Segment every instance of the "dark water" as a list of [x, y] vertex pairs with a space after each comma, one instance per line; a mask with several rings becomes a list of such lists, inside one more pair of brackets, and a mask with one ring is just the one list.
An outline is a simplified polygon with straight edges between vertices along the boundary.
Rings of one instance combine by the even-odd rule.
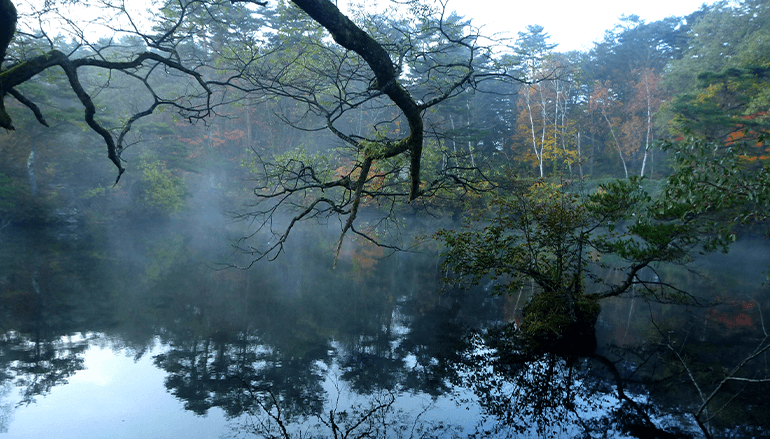
[[[179, 223], [161, 227], [85, 233], [74, 239], [37, 232], [13, 231], [3, 234], [0, 253], [0, 330], [0, 438], [168, 438], [254, 437], [255, 428], [304, 432], [334, 412], [340, 425], [365, 419], [389, 437], [452, 436], [465, 437], [501, 423], [504, 417], [483, 417], [501, 406], [493, 396], [507, 392], [539, 393], [513, 378], [494, 389], [484, 379], [484, 361], [469, 364], [467, 352], [484, 352], [484, 347], [474, 346], [471, 331], [516, 318], [522, 297], [492, 297], [483, 286], [467, 291], [445, 289], [434, 249], [426, 246], [421, 253], [386, 254], [382, 249], [351, 240], [343, 249], [336, 270], [333, 263], [336, 231], [315, 227], [297, 231], [286, 253], [272, 263], [258, 264], [248, 270], [216, 270], [217, 263], [233, 261], [223, 229], [182, 230]], [[617, 346], [640, 350], [661, 337], [651, 332], [650, 321], [664, 321], [673, 335], [689, 330], [690, 340], [707, 346], [729, 366], [731, 358], [717, 348], [727, 332], [737, 337], [762, 328], [760, 311], [768, 296], [757, 275], [768, 262], [767, 247], [761, 242], [721, 260], [703, 262], [702, 268], [717, 274], [726, 261], [736, 264], [713, 282], [674, 271], [666, 275], [682, 277], [706, 296], [730, 296], [731, 305], [713, 310], [677, 310], [647, 305], [640, 298], [607, 302], [598, 326], [600, 347], [609, 356]], [[602, 416], [616, 403], [610, 378], [600, 374], [579, 379], [591, 385], [580, 398], [595, 396], [599, 401], [584, 404], [581, 414]], [[662, 406], [650, 390], [638, 389], [636, 395], [663, 408], [656, 419], [687, 424], [686, 407], [693, 401], [677, 401], [675, 408]], [[556, 437], [569, 437], [581, 430], [569, 419], [550, 419], [564, 429]], [[534, 424], [496, 434], [535, 434]], [[634, 367], [633, 356], [625, 356], [625, 367]], [[319, 432], [331, 436], [331, 427], [321, 425]]]
[[339, 411], [369, 405], [375, 398], [397, 396], [392, 416], [410, 417], [428, 407], [423, 419], [449, 419], [458, 425], [474, 426], [479, 411], [456, 406], [452, 400], [447, 357], [458, 351], [464, 329], [502, 317], [496, 300], [477, 295], [439, 294], [441, 287], [435, 256], [403, 253], [389, 257], [379, 248], [350, 242], [343, 250], [336, 270], [333, 263], [334, 232], [321, 229], [298, 231], [287, 252], [274, 262], [256, 265], [249, 270], [216, 270], [218, 263], [233, 260], [224, 236], [217, 233], [189, 233], [171, 225], [154, 231], [142, 228], [72, 240], [18, 231], [4, 235], [2, 258], [2, 391], [0, 427], [7, 437], [216, 437], [240, 434], [259, 398], [278, 403], [287, 424], [328, 411], [333, 404]]

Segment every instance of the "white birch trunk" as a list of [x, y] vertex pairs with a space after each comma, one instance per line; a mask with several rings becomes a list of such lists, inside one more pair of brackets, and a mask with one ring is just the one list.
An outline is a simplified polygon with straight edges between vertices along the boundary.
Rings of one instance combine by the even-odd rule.
[[628, 171], [626, 163], [621, 149], [618, 141], [614, 132], [614, 128], [609, 120], [603, 105], [601, 111], [603, 116], [607, 123], [611, 131], [611, 134], [623, 166], [626, 180], [628, 178]]

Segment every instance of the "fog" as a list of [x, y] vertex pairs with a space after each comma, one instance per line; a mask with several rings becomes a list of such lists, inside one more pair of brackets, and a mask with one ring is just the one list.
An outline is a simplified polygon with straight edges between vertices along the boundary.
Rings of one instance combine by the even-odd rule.
[[[142, 16], [156, 22], [151, 34], [116, 29], [112, 39], [80, 32], [81, 19], [54, 2], [43, 12], [22, 11], [0, 62], [0, 282], [0, 433], [9, 438], [56, 437], [339, 437], [409, 438], [420, 437], [762, 437], [770, 433], [767, 405], [770, 242], [767, 238], [768, 214], [767, 98], [766, 1], [720, 4], [650, 22], [626, 15], [589, 48], [561, 51], [544, 27], [532, 25], [509, 41], [477, 35], [462, 17], [427, 7], [414, 7], [408, 20], [396, 13], [356, 11], [355, 21], [378, 45], [386, 76], [368, 54], [338, 45], [316, 22], [290, 4], [242, 7], [238, 2], [180, 2]], [[125, 9], [100, 2], [108, 24], [126, 26]], [[68, 16], [75, 40], [44, 33]], [[726, 252], [701, 250], [715, 235], [729, 238]], [[616, 298], [591, 296], [624, 283], [631, 286]], [[623, 198], [611, 200], [615, 182], [634, 186]], [[538, 266], [540, 259], [566, 261], [552, 270]], [[491, 224], [508, 224], [500, 233], [476, 232]], [[454, 243], [435, 234], [440, 229], [461, 237]], [[511, 252], [520, 243], [537, 253]], [[602, 206], [595, 195], [604, 193], [611, 203]], [[649, 243], [653, 254], [635, 251]]]

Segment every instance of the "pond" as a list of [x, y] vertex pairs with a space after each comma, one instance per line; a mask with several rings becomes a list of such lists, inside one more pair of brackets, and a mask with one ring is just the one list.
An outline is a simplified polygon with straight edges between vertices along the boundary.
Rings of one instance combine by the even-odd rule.
[[2, 270], [3, 335], [2, 340], [3, 413], [0, 427], [7, 437], [103, 437], [107, 431], [110, 437], [216, 437], [240, 434], [256, 402], [250, 391], [277, 400], [287, 421], [324, 412], [333, 401], [342, 412], [358, 396], [396, 397], [398, 410], [419, 413], [426, 407], [425, 419], [435, 416], [474, 426], [479, 414], [454, 405], [448, 382], [445, 352], [455, 351], [464, 328], [501, 317], [492, 300], [436, 294], [442, 289], [434, 257], [416, 254], [385, 255], [381, 248], [352, 244], [343, 249], [338, 266], [334, 268], [333, 232], [316, 229], [298, 233], [291, 248], [276, 261], [256, 265], [249, 270], [219, 269], [218, 264], [232, 260], [226, 238], [212, 230], [182, 230], [172, 224], [158, 229], [138, 228], [100, 237], [90, 236], [74, 240], [17, 231], [3, 235]]
[[[614, 395], [614, 381], [595, 361], [541, 358], [522, 369], [490, 360], [492, 349], [483, 340], [499, 323], [517, 319], [524, 298], [491, 296], [487, 284], [471, 290], [448, 289], [443, 283], [436, 249], [388, 255], [383, 249], [350, 239], [334, 267], [335, 227], [309, 227], [295, 232], [284, 255], [246, 270], [220, 268], [242, 256], [232, 254], [227, 244], [227, 227], [170, 223], [68, 237], [38, 231], [4, 230], [0, 252], [0, 432], [4, 438], [157, 438], [261, 437], [260, 435], [313, 433], [332, 437], [336, 428], [388, 437], [572, 436], [584, 431], [585, 424], [605, 422], [604, 430], [616, 437], [628, 436], [608, 420], [612, 411], [620, 403]], [[666, 379], [670, 385], [678, 372], [664, 376], [644, 369], [654, 362], [639, 360], [663, 339], [651, 332], [650, 320], [672, 334], [671, 342], [698, 343], [712, 351], [705, 367], [728, 367], [733, 359], [719, 344], [761, 329], [759, 310], [768, 303], [761, 277], [735, 272], [717, 282], [670, 272], [702, 290], [702, 298], [730, 295], [732, 301], [721, 308], [675, 309], [648, 304], [638, 297], [606, 303], [598, 325], [599, 352], [612, 359], [620, 372]], [[629, 388], [634, 400], [657, 408], [651, 412], [656, 423], [680, 423], [684, 432], [697, 432], [688, 411], [693, 402], [684, 398], [694, 392], [680, 392], [682, 400], [664, 402], [667, 394], [658, 388]], [[729, 255], [736, 268], [746, 268], [747, 261], [768, 266], [767, 246], [764, 242], [745, 247], [741, 253]], [[760, 405], [744, 391], [738, 403], [756, 410]], [[754, 337], [734, 345], [732, 355], [746, 355], [738, 346], [754, 347]], [[723, 262], [706, 260], [700, 266], [712, 270]], [[684, 330], [693, 342], [672, 338]], [[531, 377], [548, 374], [548, 384]], [[578, 404], [563, 402], [565, 393]], [[687, 388], [686, 378], [675, 385]]]

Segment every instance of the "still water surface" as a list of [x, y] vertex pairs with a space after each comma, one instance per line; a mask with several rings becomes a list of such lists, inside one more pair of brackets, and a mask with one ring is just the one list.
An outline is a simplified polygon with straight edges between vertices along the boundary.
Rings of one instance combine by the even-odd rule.
[[296, 245], [276, 261], [246, 270], [215, 270], [216, 263], [231, 261], [226, 240], [203, 233], [175, 233], [173, 229], [70, 241], [21, 232], [3, 237], [3, 309], [1, 430], [5, 438], [136, 438], [171, 437], [202, 438], [247, 436], [247, 425], [267, 413], [255, 409], [254, 393], [281, 407], [286, 423], [308, 429], [307, 416], [370, 406], [376, 398], [396, 398], [389, 416], [394, 420], [430, 425], [451, 422], [453, 431], [474, 428], [480, 419], [479, 410], [471, 404], [456, 405], [457, 398], [469, 399], [449, 383], [448, 356], [454, 355], [464, 329], [500, 318], [501, 312], [494, 299], [442, 294], [434, 255], [409, 254], [387, 257], [381, 249], [352, 243], [344, 250], [337, 268], [333, 267], [333, 237], [321, 228], [297, 234]]
[[[83, 354], [84, 368], [70, 377], [67, 383], [56, 387], [44, 397], [36, 398], [35, 402], [12, 409], [5, 436], [9, 438], [42, 438], [46, 437], [73, 438], [109, 437], [114, 438], [206, 438], [219, 437], [226, 429], [227, 421], [221, 409], [210, 410], [205, 418], [183, 410], [180, 402], [166, 391], [164, 385], [165, 373], [153, 365], [151, 355], [161, 350], [151, 350], [148, 355], [136, 360], [129, 355], [109, 348], [93, 345]], [[8, 402], [13, 404], [22, 398], [18, 393]]]
[[[286, 253], [273, 262], [256, 265], [248, 270], [216, 270], [217, 263], [233, 261], [224, 232], [211, 229], [183, 230], [171, 224], [154, 230], [141, 229], [64, 239], [17, 230], [0, 236], [0, 313], [3, 333], [0, 343], [0, 438], [180, 438], [255, 437], [253, 427], [266, 424], [276, 414], [291, 432], [306, 432], [331, 412], [359, 419], [383, 402], [389, 410], [377, 412], [393, 437], [417, 437], [424, 432], [443, 437], [466, 437], [497, 422], [484, 416], [478, 405], [480, 394], [492, 413], [497, 406], [482, 363], [472, 365], [462, 353], [475, 352], [469, 332], [515, 318], [520, 312], [522, 297], [494, 297], [483, 286], [466, 292], [443, 287], [435, 249], [389, 256], [381, 249], [352, 241], [344, 248], [336, 270], [332, 260], [337, 231], [320, 228], [297, 230]], [[758, 308], [767, 305], [767, 289], [748, 273], [762, 273], [770, 257], [764, 242], [722, 260], [702, 264], [708, 271], [724, 266], [724, 260], [739, 261], [721, 282], [687, 279], [688, 274], [672, 273], [711, 296], [741, 297], [732, 308], [695, 313], [687, 309], [677, 318], [671, 310], [647, 306], [635, 298], [606, 304], [598, 326], [600, 346], [649, 347], [650, 319], [667, 319], [671, 333], [685, 327], [688, 343], [709, 343], [713, 334], [739, 330], [738, 337], [760, 327], [760, 315], [745, 309], [751, 298]], [[570, 437], [578, 431], [554, 416], [603, 416], [615, 403], [612, 381], [603, 374], [582, 378], [575, 373], [582, 413], [555, 408], [546, 414], [559, 428], [556, 437]], [[676, 404], [671, 415], [661, 411], [657, 421], [688, 423], [686, 403], [662, 398]], [[515, 396], [506, 396], [508, 402], [530, 404], [526, 397], [554, 389], [516, 388], [512, 380]], [[506, 432], [536, 437], [533, 429], [523, 427]], [[543, 359], [524, 374], [533, 375], [549, 360]], [[646, 390], [637, 389], [639, 400], [647, 400]], [[636, 366], [624, 359], [622, 372]], [[724, 341], [714, 339], [710, 350]], [[627, 437], [616, 431], [611, 437]]]

